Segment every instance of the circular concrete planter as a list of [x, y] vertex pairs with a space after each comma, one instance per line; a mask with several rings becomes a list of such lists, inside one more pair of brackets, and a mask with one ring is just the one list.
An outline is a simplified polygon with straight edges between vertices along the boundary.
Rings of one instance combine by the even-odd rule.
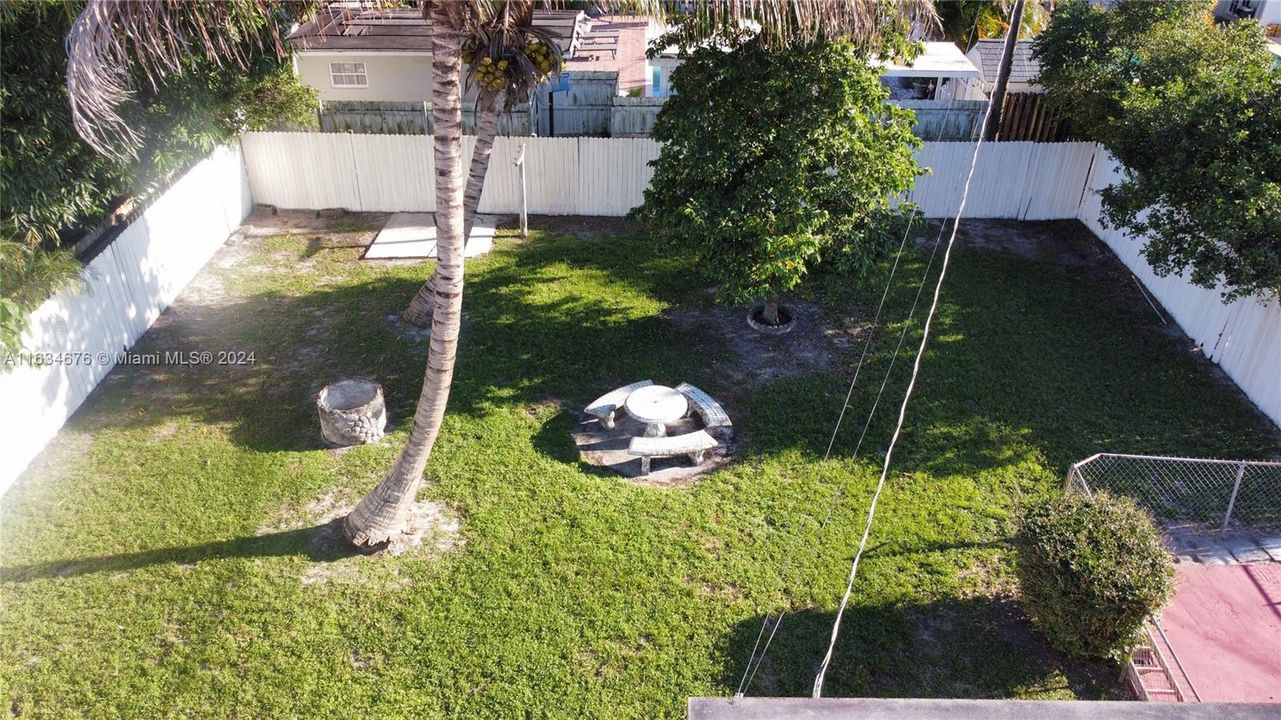
[[752, 328], [761, 333], [772, 335], [782, 335], [791, 331], [796, 324], [792, 311], [785, 306], [779, 306], [779, 318], [781, 322], [778, 326], [766, 324], [763, 320], [764, 305], [757, 305], [751, 309], [747, 316], [747, 322]]
[[383, 437], [386, 424], [386, 413], [381, 385], [366, 379], [346, 379], [327, 386], [318, 394], [317, 403], [322, 437], [331, 445], [342, 446], [375, 443]]

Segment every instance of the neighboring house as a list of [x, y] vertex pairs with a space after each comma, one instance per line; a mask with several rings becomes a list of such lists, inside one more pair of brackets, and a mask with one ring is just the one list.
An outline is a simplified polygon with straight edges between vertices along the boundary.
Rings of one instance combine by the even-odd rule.
[[[431, 103], [431, 26], [417, 9], [402, 8], [374, 9], [351, 8], [335, 3], [320, 11], [314, 19], [298, 27], [288, 38], [294, 53], [295, 69], [301, 83], [316, 88], [321, 101], [400, 102]], [[558, 39], [563, 54], [569, 56], [583, 14], [573, 11], [536, 11], [534, 24]]]
[[893, 100], [931, 100], [942, 101], [967, 99], [965, 94], [968, 84], [976, 82], [980, 76], [980, 70], [968, 59], [953, 42], [925, 42], [923, 52], [910, 63], [883, 63], [882, 82], [890, 88]]
[[[1004, 39], [983, 39], [976, 42], [966, 55], [979, 70], [979, 78], [969, 83], [964, 97], [970, 99], [984, 99], [990, 94], [995, 84], [1002, 58], [1004, 43]], [[1018, 40], [1015, 47], [1007, 89], [1007, 93], [1041, 93], [1044, 89], [1036, 82], [1040, 71], [1039, 64], [1032, 56], [1032, 40]]]
[[1267, 29], [1269, 36], [1281, 36], [1281, 0], [1221, 0], [1214, 9], [1214, 14], [1217, 19], [1225, 21], [1231, 21], [1239, 19], [1254, 18]]
[[1271, 41], [1268, 48], [1276, 59], [1276, 65], [1281, 68], [1281, 0], [1221, 0], [1214, 9], [1214, 15], [1219, 20], [1227, 22], [1250, 18], [1257, 20], [1263, 27]]

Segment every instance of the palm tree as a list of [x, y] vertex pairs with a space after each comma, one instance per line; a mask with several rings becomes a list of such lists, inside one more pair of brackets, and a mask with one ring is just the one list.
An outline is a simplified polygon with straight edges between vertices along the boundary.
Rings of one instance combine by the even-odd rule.
[[[469, 67], [468, 81], [477, 91], [477, 118], [476, 137], [464, 197], [464, 225], [465, 239], [470, 237], [499, 126], [500, 115], [529, 100], [537, 87], [550, 75], [559, 73], [561, 68], [560, 46], [549, 34], [533, 25], [534, 0], [514, 0], [494, 6], [490, 4], [479, 5], [467, 30], [467, 40], [464, 46], [464, 60]], [[434, 271], [401, 314], [402, 321], [414, 327], [424, 328], [430, 325], [436, 275]]]
[[[357, 548], [375, 549], [399, 533], [407, 509], [414, 503], [430, 454], [439, 435], [452, 382], [461, 318], [464, 258], [461, 109], [462, 105], [461, 56], [468, 28], [481, 26], [480, 18], [495, 18], [506, 4], [494, 0], [434, 1], [424, 5], [424, 15], [433, 26], [433, 108], [438, 262], [427, 365], [407, 444], [387, 474], [343, 521], [344, 533]], [[276, 22], [282, 9], [295, 10], [310, 3], [269, 3], [264, 0], [232, 0], [210, 3], [175, 0], [89, 0], [68, 34], [68, 86], [71, 108], [78, 131], [97, 150], [123, 159], [136, 149], [137, 136], [116, 111], [130, 96], [131, 67], [141, 67], [146, 78], [156, 83], [181, 70], [182, 60], [193, 46], [215, 60], [243, 64], [250, 50], [238, 49], [237, 38], [258, 38], [258, 48], [284, 52]], [[847, 39], [865, 48], [902, 48], [912, 17], [933, 18], [933, 7], [924, 0], [709, 0], [694, 5], [678, 24], [678, 39], [691, 42], [757, 27], [764, 47], [781, 48], [821, 36]], [[668, 3], [654, 1], [619, 4], [632, 12], [664, 16]]]
[[[967, 52], [979, 39], [991, 39], [1004, 37], [1008, 32], [1012, 0], [938, 0], [936, 3], [940, 20], [939, 29], [943, 38], [954, 42]], [[1023, 11], [1019, 31], [1019, 38], [1025, 39], [1035, 36], [1045, 27], [1049, 18], [1049, 11], [1043, 2], [1029, 2]]]
[[461, 323], [464, 276], [464, 229], [463, 225], [461, 56], [466, 22], [472, 8], [463, 3], [438, 1], [424, 5], [424, 13], [432, 24], [432, 117], [434, 130], [437, 254], [430, 342], [424, 379], [406, 446], [384, 478], [343, 521], [343, 533], [356, 547], [373, 549], [385, 544], [401, 530], [406, 512], [414, 503], [427, 463], [442, 425], [451, 386]]

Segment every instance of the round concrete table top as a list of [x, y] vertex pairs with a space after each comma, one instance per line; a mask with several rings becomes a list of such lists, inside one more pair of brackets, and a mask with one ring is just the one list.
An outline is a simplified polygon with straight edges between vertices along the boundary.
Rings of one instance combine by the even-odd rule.
[[684, 416], [688, 409], [688, 402], [684, 395], [672, 388], [659, 385], [651, 385], [633, 391], [625, 401], [624, 408], [630, 416], [648, 425], [660, 435], [664, 433], [663, 424], [677, 420]]

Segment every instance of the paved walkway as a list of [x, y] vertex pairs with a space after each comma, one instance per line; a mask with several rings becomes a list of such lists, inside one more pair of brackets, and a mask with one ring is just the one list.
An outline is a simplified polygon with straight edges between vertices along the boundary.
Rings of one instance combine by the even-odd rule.
[[1224, 565], [1266, 562], [1281, 563], [1281, 534], [1269, 535], [1254, 533], [1200, 534], [1173, 529], [1167, 531], [1166, 535], [1179, 563], [1191, 562], [1206, 565]]
[[[1161, 613], [1162, 625], [1187, 675], [1203, 702], [1260, 702], [1281, 703], [1281, 563], [1270, 561], [1245, 564], [1207, 564], [1186, 561], [1177, 567], [1177, 589], [1173, 602]], [[1280, 706], [1273, 717], [1281, 717]]]

